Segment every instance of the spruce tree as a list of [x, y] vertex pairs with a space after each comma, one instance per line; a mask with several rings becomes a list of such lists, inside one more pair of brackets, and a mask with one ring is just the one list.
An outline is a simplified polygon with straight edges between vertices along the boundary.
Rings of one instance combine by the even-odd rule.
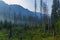
[[53, 0], [52, 12], [51, 18], [52, 20], [52, 24], [56, 23], [58, 18], [57, 14], [58, 6], [58, 0]]
[[57, 0], [53, 0], [53, 4], [52, 9], [51, 21], [53, 33], [54, 39], [56, 40], [56, 24], [58, 20], [58, 13], [59, 1]]

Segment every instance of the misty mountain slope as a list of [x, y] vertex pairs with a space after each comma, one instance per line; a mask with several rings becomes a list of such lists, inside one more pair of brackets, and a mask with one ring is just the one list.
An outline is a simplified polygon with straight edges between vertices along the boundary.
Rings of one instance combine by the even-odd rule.
[[4, 3], [6, 2], [0, 1], [0, 20], [4, 20], [5, 19], [5, 15], [7, 15], [7, 13], [10, 13], [8, 12], [9, 10], [8, 4]]
[[[36, 16], [35, 17], [35, 12], [29, 11], [29, 10], [24, 8], [21, 6], [16, 4], [10, 5], [9, 5], [2, 1], [0, 1], [0, 20], [6, 20], [11, 21], [9, 20], [14, 21], [15, 20], [17, 22], [21, 22], [23, 19], [23, 22], [32, 21], [30, 22], [36, 21], [36, 17], [38, 22], [43, 20], [41, 20], [42, 15], [46, 15], [47, 16], [46, 14], [41, 14], [43, 13], [36, 12]], [[31, 21], [31, 19], [32, 19], [32, 20]]]

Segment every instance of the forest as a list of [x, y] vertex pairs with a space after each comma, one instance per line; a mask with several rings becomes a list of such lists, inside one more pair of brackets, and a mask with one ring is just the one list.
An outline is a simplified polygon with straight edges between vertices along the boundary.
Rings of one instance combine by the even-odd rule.
[[[25, 16], [22, 17], [21, 15], [18, 16], [18, 17], [16, 18], [16, 14], [14, 13], [14, 21], [12, 22], [12, 21], [8, 21], [6, 20], [6, 17], [4, 21], [1, 20], [0, 22], [0, 40], [60, 40], [60, 3], [59, 0], [53, 0], [53, 5], [52, 5], [52, 12], [51, 12], [51, 16], [48, 18], [49, 17], [44, 14], [44, 16], [40, 16], [45, 18], [41, 18], [41, 20], [38, 18], [38, 16], [36, 15], [36, 0], [35, 0], [35, 16], [32, 16], [31, 14], [28, 16], [27, 20]], [[20, 20], [22, 23], [17, 23], [17, 21], [19, 22], [19, 20]], [[41, 6], [42, 6], [42, 0], [41, 0]], [[29, 20], [29, 23], [26, 21]], [[23, 20], [25, 23], [22, 22]], [[16, 19], [19, 19], [19, 20], [16, 20]], [[21, 11], [20, 14], [21, 14]], [[19, 16], [21, 16], [19, 17]], [[41, 21], [41, 20], [43, 20]], [[42, 9], [41, 9], [42, 10]], [[46, 10], [46, 9], [45, 9]], [[24, 17], [24, 18], [23, 17]], [[20, 18], [20, 19], [19, 18]], [[23, 18], [23, 19], [22, 19]]]

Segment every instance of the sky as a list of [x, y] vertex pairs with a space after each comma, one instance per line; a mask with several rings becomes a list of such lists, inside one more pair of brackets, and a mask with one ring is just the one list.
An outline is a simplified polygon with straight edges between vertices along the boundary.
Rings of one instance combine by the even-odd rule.
[[[27, 9], [31, 11], [32, 11], [36, 10], [34, 8], [34, 1], [36, 0], [2, 0], [5, 2], [10, 5], [13, 4], [17, 4], [22, 6]], [[47, 3], [48, 7], [48, 11], [50, 15], [51, 13], [52, 1], [54, 0], [42, 0]], [[40, 10], [40, 3], [39, 5], [40, 1], [41, 0], [37, 0], [37, 12], [41, 11]]]

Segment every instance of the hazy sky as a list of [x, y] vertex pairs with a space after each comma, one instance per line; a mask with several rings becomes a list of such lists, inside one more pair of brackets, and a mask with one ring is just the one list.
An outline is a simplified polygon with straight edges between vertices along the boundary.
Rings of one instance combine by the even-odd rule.
[[[2, 0], [9, 4], [17, 4], [22, 6], [27, 9], [31, 11], [34, 11], [34, 0]], [[51, 12], [51, 10], [52, 0], [42, 0], [47, 3], [49, 11], [49, 15]], [[39, 5], [40, 1], [41, 0], [37, 0], [37, 10], [39, 13], [40, 9], [39, 11], [40, 3]]]

